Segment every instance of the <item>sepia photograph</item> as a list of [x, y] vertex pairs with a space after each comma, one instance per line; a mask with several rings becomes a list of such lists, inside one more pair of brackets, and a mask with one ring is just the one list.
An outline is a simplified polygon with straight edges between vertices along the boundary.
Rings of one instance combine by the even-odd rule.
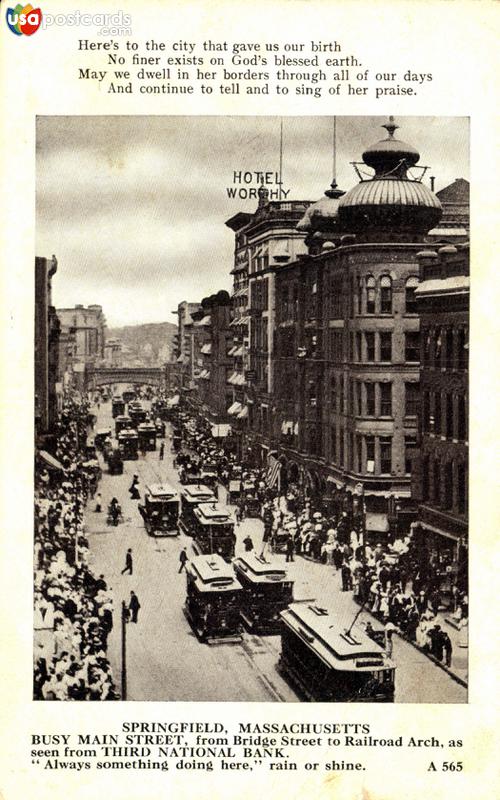
[[34, 592], [33, 700], [38, 701], [172, 701], [467, 704], [468, 700], [469, 266], [469, 117], [401, 116], [390, 116], [38, 116], [36, 122], [36, 226], [34, 335]]

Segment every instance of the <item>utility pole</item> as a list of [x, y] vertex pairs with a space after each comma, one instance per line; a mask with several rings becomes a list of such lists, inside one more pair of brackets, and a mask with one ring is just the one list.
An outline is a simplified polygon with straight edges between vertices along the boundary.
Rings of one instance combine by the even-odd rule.
[[126, 650], [126, 628], [128, 616], [128, 610], [124, 601], [122, 601], [121, 614], [121, 700], [127, 700], [127, 673]]

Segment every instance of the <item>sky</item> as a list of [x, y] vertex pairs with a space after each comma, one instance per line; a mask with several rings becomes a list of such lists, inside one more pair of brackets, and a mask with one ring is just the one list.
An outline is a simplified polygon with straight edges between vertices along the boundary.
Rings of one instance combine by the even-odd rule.
[[[235, 234], [223, 223], [239, 211], [255, 212], [256, 200], [229, 197], [226, 189], [246, 186], [234, 182], [234, 172], [279, 172], [280, 117], [177, 116], [41, 116], [37, 120], [36, 255], [58, 258], [58, 271], [53, 280], [53, 302], [58, 308], [101, 303], [109, 327], [150, 322], [177, 322], [172, 312], [183, 299], [193, 303], [220, 289], [230, 289]], [[286, 199], [315, 201], [323, 195], [333, 177], [333, 117], [283, 117], [283, 188], [289, 193]], [[419, 164], [430, 167], [423, 180], [434, 174], [436, 192], [457, 178], [469, 178], [469, 119], [464, 117], [395, 117], [400, 127], [395, 137], [416, 147], [421, 155]], [[336, 117], [336, 176], [339, 186], [346, 191], [358, 182], [351, 161], [360, 161], [364, 148], [386, 136], [383, 117]]]

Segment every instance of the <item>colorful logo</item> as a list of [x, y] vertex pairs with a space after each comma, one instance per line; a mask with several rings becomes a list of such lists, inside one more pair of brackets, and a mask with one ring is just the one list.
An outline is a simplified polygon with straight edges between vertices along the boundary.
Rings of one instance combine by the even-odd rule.
[[29, 4], [23, 7], [19, 2], [14, 9], [8, 8], [6, 14], [7, 25], [14, 34], [19, 35], [25, 35], [30, 36], [36, 32], [40, 26], [42, 19], [42, 13], [40, 8], [35, 9]]

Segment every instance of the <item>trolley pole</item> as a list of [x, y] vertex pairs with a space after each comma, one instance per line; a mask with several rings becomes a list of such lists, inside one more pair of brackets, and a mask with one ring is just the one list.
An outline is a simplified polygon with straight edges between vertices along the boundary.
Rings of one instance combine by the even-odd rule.
[[126, 607], [125, 601], [122, 601], [121, 616], [121, 700], [127, 700], [127, 673], [126, 650], [126, 628], [128, 615], [128, 611]]

